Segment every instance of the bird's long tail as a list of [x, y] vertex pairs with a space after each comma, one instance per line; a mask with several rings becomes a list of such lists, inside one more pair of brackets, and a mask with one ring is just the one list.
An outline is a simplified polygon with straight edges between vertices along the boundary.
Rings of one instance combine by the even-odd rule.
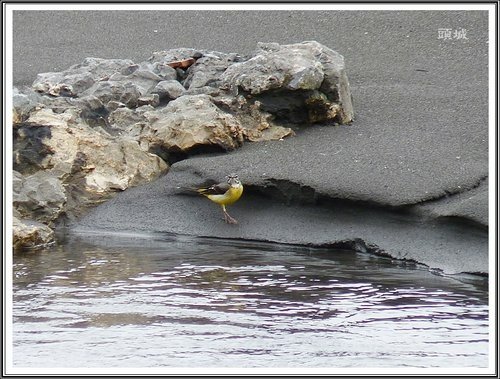
[[175, 189], [174, 193], [179, 195], [194, 196], [199, 196], [200, 194], [199, 189], [194, 187], [189, 187], [179, 186]]
[[174, 192], [174, 193], [179, 195], [194, 196], [205, 195], [210, 193], [206, 192], [208, 191], [208, 186], [206, 187], [198, 187], [182, 186], [178, 186]]

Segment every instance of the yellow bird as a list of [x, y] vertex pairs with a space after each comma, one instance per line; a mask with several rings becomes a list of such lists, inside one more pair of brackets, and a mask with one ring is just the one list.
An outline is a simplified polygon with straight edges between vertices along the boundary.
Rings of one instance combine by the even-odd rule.
[[205, 196], [212, 201], [222, 206], [225, 222], [231, 224], [236, 224], [239, 222], [229, 215], [226, 210], [226, 206], [235, 203], [241, 196], [243, 192], [243, 185], [236, 174], [231, 174], [226, 176], [228, 182], [224, 183], [215, 184], [209, 187], [195, 189], [197, 192]]

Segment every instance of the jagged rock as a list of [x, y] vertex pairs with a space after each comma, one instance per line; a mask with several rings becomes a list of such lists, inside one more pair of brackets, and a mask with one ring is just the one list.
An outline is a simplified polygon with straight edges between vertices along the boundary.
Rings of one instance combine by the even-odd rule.
[[33, 125], [26, 123], [22, 123], [13, 125], [13, 168], [23, 174], [31, 174], [41, 169], [46, 168], [43, 163], [46, 156], [52, 154], [53, 152], [49, 147], [44, 144], [44, 140], [51, 137], [51, 131], [50, 127], [43, 125]]
[[191, 91], [207, 86], [212, 87], [219, 87], [220, 83], [220, 77], [230, 65], [241, 60], [240, 56], [236, 54], [228, 54], [217, 52], [204, 52], [202, 57], [196, 60], [196, 63], [187, 70], [187, 75], [183, 83], [184, 87]]
[[157, 83], [164, 79], [153, 72], [139, 69], [128, 75], [124, 75], [120, 73], [116, 73], [112, 75], [109, 79], [109, 81], [114, 82], [133, 83], [138, 90], [143, 95], [147, 94], [151, 89], [155, 87]]
[[[289, 124], [300, 124], [330, 121], [344, 123], [352, 120], [352, 104], [342, 55], [316, 42], [306, 42], [292, 45], [259, 44], [256, 54], [249, 59], [233, 54], [184, 48], [155, 52], [147, 61], [136, 64], [129, 60], [87, 58], [82, 63], [62, 72], [40, 74], [33, 86], [41, 92], [52, 96], [44, 96], [43, 103], [56, 113], [65, 113], [68, 108], [80, 109], [79, 116], [93, 127], [101, 127], [114, 135], [116, 130], [127, 133], [147, 149], [154, 145], [153, 151], [179, 150], [184, 151], [203, 145], [232, 149], [240, 144], [238, 136], [227, 139], [202, 132], [200, 136], [194, 137], [197, 128], [193, 124], [197, 112], [191, 112], [183, 122], [184, 126], [189, 124], [189, 130], [178, 133], [165, 133], [166, 129], [173, 131], [180, 122], [180, 116], [168, 115], [175, 107], [162, 108], [170, 101], [187, 96], [206, 95], [211, 96], [210, 107], [213, 111], [213, 104], [220, 108], [217, 112], [226, 116], [232, 115], [243, 129], [243, 137], [250, 141], [258, 141], [283, 138], [294, 134]], [[148, 116], [138, 110], [145, 106], [158, 107], [159, 115], [148, 109]], [[159, 138], [176, 138], [173, 142], [159, 142]], [[119, 109], [124, 107], [132, 108], [137, 115]], [[173, 127], [165, 128], [166, 122], [174, 121]]]
[[175, 99], [183, 95], [185, 91], [185, 89], [178, 81], [174, 80], [165, 80], [159, 82], [151, 91], [152, 94], [158, 94], [160, 101], [171, 100]]
[[214, 102], [218, 102], [218, 98], [221, 94], [221, 90], [218, 88], [213, 87], [209, 86], [204, 86], [202, 87], [197, 87], [189, 89], [184, 92], [184, 95], [198, 95], [202, 94], [209, 95], [213, 98]]
[[110, 76], [109, 80], [96, 82], [94, 85], [81, 93], [82, 99], [98, 99], [103, 105], [108, 112], [114, 108], [116, 103], [121, 103], [130, 108], [136, 108], [147, 104], [155, 106], [159, 105], [159, 97], [155, 94], [150, 94], [151, 90], [163, 79], [153, 72], [137, 70], [129, 75], [124, 75], [121, 73], [116, 73]]
[[222, 86], [232, 92], [241, 90], [245, 93], [257, 99], [264, 105], [263, 109], [295, 123], [332, 121], [340, 123], [347, 123], [353, 120], [353, 111], [350, 91], [345, 68], [344, 59], [341, 55], [315, 41], [289, 45], [267, 44], [259, 44], [259, 49], [254, 57], [242, 62], [231, 64], [221, 77]]
[[29, 119], [22, 126], [23, 140], [14, 145], [15, 169], [19, 168], [27, 177], [18, 172], [14, 176], [14, 205], [22, 216], [49, 224], [56, 221], [63, 215], [70, 217], [81, 212], [83, 208], [101, 201], [107, 198], [117, 191], [155, 179], [168, 169], [168, 165], [160, 158], [143, 150], [136, 141], [127, 136], [121, 137], [114, 137], [101, 130], [94, 129], [83, 123], [71, 109], [62, 114], [56, 114], [47, 108], [31, 112]]
[[63, 211], [67, 199], [62, 182], [50, 171], [41, 170], [33, 174], [26, 177], [14, 170], [13, 201], [14, 207], [23, 217], [37, 220], [46, 223], [50, 223], [57, 219]]
[[19, 89], [14, 87], [13, 94], [13, 123], [16, 124], [20, 123], [24, 121], [28, 118], [30, 112], [40, 105], [39, 95], [38, 97], [35, 93], [31, 93], [25, 94], [20, 92]]
[[[159, 95], [160, 102], [172, 100], [184, 95], [208, 94], [213, 97], [228, 96], [236, 97], [239, 91], [247, 96], [250, 102], [258, 101], [262, 104], [261, 111], [274, 115], [274, 124], [283, 126], [287, 123], [304, 124], [330, 121], [338, 123], [351, 122], [353, 115], [351, 97], [343, 57], [334, 51], [316, 42], [305, 42], [291, 45], [280, 45], [275, 43], [259, 44], [257, 52], [248, 60], [238, 55], [184, 48], [155, 52], [147, 61], [137, 64], [129, 60], [88, 58], [81, 63], [59, 73], [40, 73], [32, 88], [53, 98], [78, 98], [81, 102], [87, 97], [98, 99], [104, 106], [97, 108], [96, 116], [93, 107], [81, 116], [89, 120], [104, 119], [120, 102], [131, 109], [145, 105], [160, 106], [154, 94]], [[63, 112], [68, 102], [58, 100], [46, 105], [57, 112]]]
[[142, 150], [137, 142], [128, 137], [116, 138], [101, 131], [97, 131], [82, 123], [79, 123], [69, 115], [55, 115], [49, 110], [41, 110], [32, 114], [28, 120], [33, 124], [50, 126], [51, 136], [42, 143], [55, 153], [46, 156], [43, 162], [43, 166], [58, 172], [63, 176], [81, 170], [87, 172], [85, 186], [86, 190], [102, 193], [115, 190], [123, 190], [129, 186], [151, 180], [159, 175], [167, 169], [167, 165], [158, 157]]
[[158, 94], [149, 94], [151, 95], [146, 95], [139, 98], [138, 97], [137, 106], [140, 107], [147, 105], [154, 107], [158, 106], [160, 103], [160, 98]]
[[138, 139], [142, 133], [144, 128], [148, 125], [147, 119], [144, 115], [145, 112], [151, 112], [155, 109], [151, 106], [143, 106], [135, 109], [131, 109], [124, 106], [118, 108], [111, 112], [108, 118], [108, 122], [110, 123], [111, 127], [119, 130], [134, 138]]
[[119, 59], [86, 58], [82, 63], [72, 66], [66, 70], [61, 72], [51, 72], [38, 74], [32, 86], [34, 91], [55, 96], [67, 95], [70, 96], [75, 96], [88, 89], [96, 82], [102, 80], [107, 80], [111, 75], [135, 64], [131, 60]]
[[154, 52], [152, 56], [146, 61], [151, 64], [158, 70], [166, 70], [167, 67], [175, 72], [175, 76], [171, 77], [162, 76], [165, 80], [172, 79], [176, 79], [182, 82], [187, 77], [186, 71], [190, 69], [195, 62], [204, 54], [197, 50], [189, 48], [180, 48], [178, 49], [172, 49], [164, 51], [160, 51]]
[[279, 89], [300, 90], [314, 90], [319, 88], [323, 82], [324, 76], [322, 65], [316, 58], [310, 49], [300, 48], [303, 46], [290, 45], [281, 47], [276, 44], [274, 49], [264, 49], [265, 45], [261, 45], [261, 51], [255, 56], [246, 61], [231, 65], [223, 74], [221, 80], [226, 87], [235, 87], [239, 86], [242, 90], [254, 95], [269, 91]]
[[143, 94], [140, 87], [131, 82], [123, 81], [101, 81], [96, 83], [90, 88], [83, 92], [83, 96], [91, 96], [97, 98], [106, 106], [109, 102], [114, 101], [120, 102], [131, 108], [135, 108], [138, 104], [138, 100]]
[[94, 96], [87, 96], [80, 99], [73, 100], [72, 104], [80, 109], [81, 109], [80, 116], [83, 119], [92, 127], [98, 125], [102, 120], [106, 120], [108, 116], [110, 111], [104, 105], [100, 99]]
[[158, 146], [170, 151], [181, 151], [185, 152], [204, 145], [208, 147], [216, 147], [225, 150], [231, 150], [240, 146], [243, 141], [243, 131], [241, 125], [235, 117], [222, 111], [213, 103], [209, 95], [185, 95], [171, 102], [159, 112], [146, 112], [153, 133], [149, 138], [151, 145]]
[[177, 71], [165, 63], [157, 62], [152, 65], [153, 69], [154, 74], [155, 73], [164, 80], [176, 80], [177, 78]]
[[46, 246], [54, 241], [54, 231], [47, 226], [37, 221], [19, 218], [15, 216], [13, 218], [13, 248], [15, 252], [27, 249], [37, 249]]
[[262, 110], [260, 101], [249, 102], [241, 95], [236, 98], [227, 98], [221, 97], [217, 98], [218, 104], [224, 107], [231, 108], [242, 125], [245, 139], [252, 142], [257, 142], [275, 140], [280, 140], [286, 137], [295, 135], [295, 133], [291, 128], [278, 125], [274, 122], [274, 116], [271, 114]]

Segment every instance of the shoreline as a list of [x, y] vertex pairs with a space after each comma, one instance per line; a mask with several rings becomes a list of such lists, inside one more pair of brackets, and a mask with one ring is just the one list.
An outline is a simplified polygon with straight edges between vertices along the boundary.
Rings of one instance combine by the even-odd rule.
[[70, 232], [96, 232], [96, 228], [104, 233], [129, 232], [197, 236], [248, 241], [258, 241], [316, 247], [346, 247], [356, 251], [374, 253], [378, 255], [418, 262], [447, 274], [463, 272], [484, 275], [488, 273], [488, 231], [457, 221], [429, 219], [410, 211], [392, 211], [382, 208], [368, 208], [350, 203], [332, 203], [328, 205], [284, 203], [254, 192], [247, 193], [230, 208], [230, 213], [239, 220], [239, 225], [227, 225], [220, 218], [220, 211], [216, 205], [204, 198], [182, 196], [175, 194], [175, 187], [168, 183], [166, 176], [151, 183], [130, 189], [92, 210], [74, 224], [68, 226]]

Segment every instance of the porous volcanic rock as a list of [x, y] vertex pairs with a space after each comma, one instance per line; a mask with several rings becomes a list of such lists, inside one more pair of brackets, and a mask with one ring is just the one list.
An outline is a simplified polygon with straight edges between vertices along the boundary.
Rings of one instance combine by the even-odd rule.
[[288, 45], [280, 45], [276, 43], [259, 44], [256, 54], [248, 60], [232, 64], [222, 75], [221, 79], [223, 87], [248, 94], [255, 98], [265, 105], [264, 110], [295, 123], [307, 122], [312, 123], [330, 121], [344, 124], [352, 121], [354, 115], [350, 90], [343, 56], [319, 43], [314, 41]]
[[49, 109], [41, 109], [33, 112], [24, 124], [18, 125], [14, 130], [14, 170], [14, 206], [22, 216], [46, 223], [50, 225], [64, 215], [69, 216], [80, 213], [82, 207], [100, 202], [117, 191], [155, 179], [168, 169], [168, 165], [157, 156], [143, 150], [136, 141], [128, 137], [114, 137], [101, 130], [91, 128], [74, 115], [73, 109], [61, 114], [55, 114]]
[[19, 218], [15, 216], [13, 218], [13, 245], [14, 251], [21, 251], [27, 249], [34, 249], [46, 246], [54, 241], [54, 231], [50, 228], [42, 223], [31, 220]]
[[243, 142], [243, 130], [238, 120], [230, 114], [222, 111], [213, 103], [209, 95], [185, 95], [171, 102], [160, 112], [150, 112], [146, 114], [150, 122], [152, 133], [150, 137], [150, 143], [170, 151], [186, 151], [204, 145], [219, 147], [224, 150], [232, 150], [240, 146]]
[[14, 157], [15, 181], [14, 206], [19, 218], [43, 223], [51, 227], [65, 220], [78, 217], [89, 207], [108, 199], [115, 193], [136, 185], [152, 181], [167, 171], [170, 163], [194, 154], [235, 150], [245, 142], [280, 140], [294, 135], [301, 126], [317, 123], [349, 123], [354, 117], [343, 56], [314, 41], [290, 45], [260, 44], [254, 55], [245, 57], [236, 54], [183, 48], [156, 52], [144, 62], [136, 63], [127, 59], [86, 58], [83, 62], [60, 72], [40, 73], [30, 89], [23, 93], [16, 89], [14, 93]]

